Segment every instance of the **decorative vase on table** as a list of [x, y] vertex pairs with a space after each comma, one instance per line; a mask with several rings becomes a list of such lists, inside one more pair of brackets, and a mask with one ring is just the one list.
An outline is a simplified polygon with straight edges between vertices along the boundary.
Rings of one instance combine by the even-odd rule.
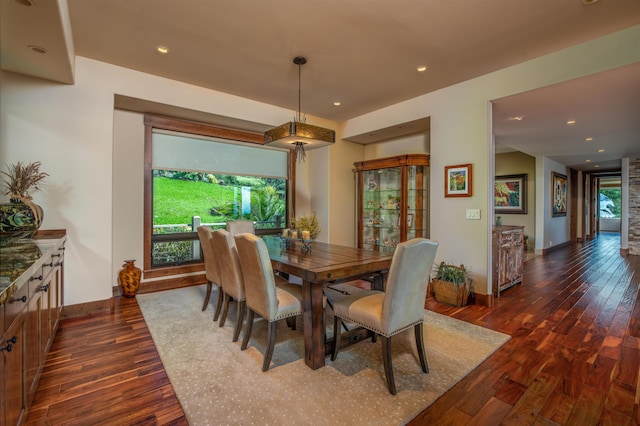
[[39, 228], [42, 223], [43, 217], [43, 208], [29, 200], [25, 201], [13, 199], [8, 203], [4, 203], [0, 204], [0, 244], [4, 245], [25, 238], [31, 238]]
[[2, 181], [3, 193], [9, 197], [10, 203], [0, 204], [0, 244], [4, 245], [22, 238], [32, 237], [42, 224], [43, 210], [39, 205], [35, 204], [29, 193], [32, 190], [37, 190], [48, 174], [39, 170], [41, 163], [37, 162], [27, 163], [18, 162], [9, 166], [7, 171], [0, 170]]
[[141, 270], [135, 266], [135, 259], [130, 260], [125, 260], [125, 263], [123, 264], [123, 268], [119, 273], [119, 282], [121, 286], [125, 297], [135, 297], [138, 291], [140, 285], [141, 275]]

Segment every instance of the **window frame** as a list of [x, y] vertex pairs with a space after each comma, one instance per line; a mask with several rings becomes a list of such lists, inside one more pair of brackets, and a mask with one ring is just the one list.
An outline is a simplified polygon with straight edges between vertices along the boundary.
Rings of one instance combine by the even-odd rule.
[[[254, 145], [264, 145], [263, 134], [219, 127], [214, 125], [189, 121], [178, 119], [144, 114], [144, 192], [143, 199], [144, 220], [143, 265], [145, 278], [154, 278], [199, 272], [203, 271], [204, 267], [203, 262], [191, 263], [183, 265], [152, 267], [152, 236], [153, 218], [152, 220], [153, 194], [152, 139], [154, 129], [170, 130], [184, 133], [219, 138]], [[295, 206], [295, 156], [292, 149], [288, 152], [287, 189], [287, 203], [285, 217], [285, 224], [289, 223], [289, 219], [293, 213], [293, 206]], [[176, 234], [177, 239], [184, 240], [184, 234]], [[197, 239], [197, 233], [193, 232], [195, 239]]]

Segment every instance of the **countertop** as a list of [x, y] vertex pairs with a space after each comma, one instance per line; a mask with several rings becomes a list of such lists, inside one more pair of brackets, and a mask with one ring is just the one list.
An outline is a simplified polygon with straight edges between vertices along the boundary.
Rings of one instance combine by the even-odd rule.
[[43, 263], [52, 259], [52, 255], [57, 254], [66, 241], [66, 235], [63, 230], [59, 232], [51, 232], [37, 233], [34, 239], [24, 239], [5, 245], [0, 246], [0, 306], [5, 304], [6, 301], [27, 282], [29, 278], [37, 272], [41, 272]]

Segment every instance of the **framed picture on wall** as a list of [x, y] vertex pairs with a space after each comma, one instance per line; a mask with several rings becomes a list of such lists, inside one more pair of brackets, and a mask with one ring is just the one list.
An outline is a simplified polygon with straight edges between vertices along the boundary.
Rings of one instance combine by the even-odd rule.
[[463, 165], [445, 166], [445, 197], [468, 197], [472, 196], [472, 164], [461, 164]]
[[527, 174], [512, 175], [496, 176], [494, 184], [494, 212], [504, 214], [527, 214]]
[[567, 176], [552, 171], [551, 180], [551, 190], [552, 212], [552, 217], [566, 216], [567, 210]]

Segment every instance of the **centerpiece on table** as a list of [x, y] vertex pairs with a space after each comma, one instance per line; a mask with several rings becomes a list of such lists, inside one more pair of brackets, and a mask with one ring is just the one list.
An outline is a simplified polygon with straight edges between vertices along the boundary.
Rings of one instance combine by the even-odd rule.
[[39, 186], [49, 174], [40, 171], [41, 161], [25, 164], [18, 162], [7, 167], [7, 172], [0, 170], [3, 177], [4, 194], [9, 196], [9, 203], [0, 203], [0, 244], [4, 245], [22, 238], [31, 238], [42, 224], [43, 216], [43, 208], [35, 203], [29, 193], [33, 190], [40, 190]]
[[303, 253], [308, 253], [311, 249], [312, 244], [319, 234], [321, 230], [320, 226], [315, 213], [311, 216], [302, 216], [292, 221], [292, 229], [284, 229], [282, 235], [284, 248], [289, 248], [289, 240], [300, 240], [302, 243], [302, 249]]

